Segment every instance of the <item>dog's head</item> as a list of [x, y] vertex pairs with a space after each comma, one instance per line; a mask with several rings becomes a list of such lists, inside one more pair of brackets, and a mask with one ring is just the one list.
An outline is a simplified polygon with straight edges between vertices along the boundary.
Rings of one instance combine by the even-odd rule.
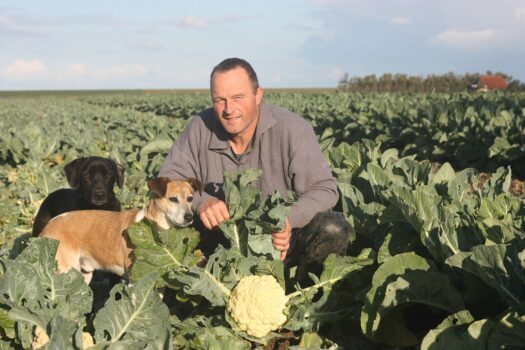
[[86, 202], [96, 206], [103, 206], [114, 196], [113, 189], [115, 182], [121, 189], [123, 185], [123, 178], [124, 168], [112, 160], [107, 158], [97, 157], [81, 157], [69, 163], [65, 166], [65, 170], [68, 182], [72, 188], [78, 191]]
[[148, 187], [150, 190], [155, 206], [158, 211], [157, 215], [164, 215], [167, 220], [175, 226], [182, 227], [190, 225], [193, 221], [194, 215], [192, 209], [193, 194], [197, 191], [202, 193], [203, 187], [201, 182], [193, 178], [189, 178], [185, 180], [170, 180], [166, 177], [160, 177], [148, 182]]

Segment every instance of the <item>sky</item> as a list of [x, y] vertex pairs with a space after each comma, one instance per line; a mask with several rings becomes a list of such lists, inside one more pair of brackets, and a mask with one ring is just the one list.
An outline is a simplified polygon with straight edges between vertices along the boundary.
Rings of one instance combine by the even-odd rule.
[[0, 0], [0, 90], [129, 89], [188, 89], [209, 87], [209, 75], [214, 66], [227, 57], [240, 57], [249, 61], [257, 72], [261, 86], [268, 88], [334, 88], [346, 72], [351, 77], [397, 73], [422, 76], [452, 72], [458, 74], [492, 71], [501, 71], [525, 83], [525, 0], [241, 0], [216, 1], [212, 0], [153, 0], [147, 1], [99, 0], [83, 1]]

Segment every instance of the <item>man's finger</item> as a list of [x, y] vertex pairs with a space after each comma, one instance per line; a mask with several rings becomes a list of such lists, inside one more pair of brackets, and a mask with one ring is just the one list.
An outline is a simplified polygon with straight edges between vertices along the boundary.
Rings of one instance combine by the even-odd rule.
[[291, 233], [289, 232], [276, 232], [278, 233], [273, 233], [272, 236], [273, 239], [286, 239], [291, 236]]
[[220, 214], [223, 220], [229, 220], [230, 218], [228, 209], [224, 203], [223, 204], [219, 209]]
[[287, 250], [283, 250], [285, 251], [281, 251], [280, 256], [280, 260], [283, 261], [286, 259]]
[[273, 241], [272, 239], [273, 244], [283, 245], [288, 243], [289, 241], [290, 240], [285, 238], [281, 239], [274, 238]]
[[209, 230], [213, 229], [209, 221], [204, 213], [201, 213], [200, 217], [201, 221], [205, 227], [206, 228]]
[[215, 227], [219, 225], [219, 223], [216, 217], [213, 212], [208, 212], [207, 211], [206, 216], [211, 226], [211, 228]]
[[287, 243], [279, 244], [275, 244], [274, 242], [273, 247], [277, 250], [281, 251], [288, 250], [289, 248], [289, 244]]

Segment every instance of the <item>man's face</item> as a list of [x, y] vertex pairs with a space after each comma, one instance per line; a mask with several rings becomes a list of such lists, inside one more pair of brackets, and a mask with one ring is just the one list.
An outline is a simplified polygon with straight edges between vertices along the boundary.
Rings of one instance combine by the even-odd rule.
[[262, 100], [263, 92], [262, 88], [258, 88], [254, 93], [252, 84], [246, 71], [242, 67], [238, 67], [225, 72], [217, 72], [213, 74], [211, 85], [211, 92], [214, 109], [217, 117], [226, 131], [232, 136], [242, 136], [246, 135], [251, 138], [256, 128], [259, 115], [259, 107]]

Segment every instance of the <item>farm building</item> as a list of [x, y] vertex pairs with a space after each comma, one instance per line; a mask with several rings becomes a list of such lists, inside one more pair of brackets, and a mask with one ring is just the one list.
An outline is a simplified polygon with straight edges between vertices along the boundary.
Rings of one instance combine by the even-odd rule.
[[499, 75], [481, 75], [477, 83], [477, 90], [480, 91], [487, 91], [496, 89], [500, 89], [504, 90], [508, 87], [508, 83], [506, 79]]

